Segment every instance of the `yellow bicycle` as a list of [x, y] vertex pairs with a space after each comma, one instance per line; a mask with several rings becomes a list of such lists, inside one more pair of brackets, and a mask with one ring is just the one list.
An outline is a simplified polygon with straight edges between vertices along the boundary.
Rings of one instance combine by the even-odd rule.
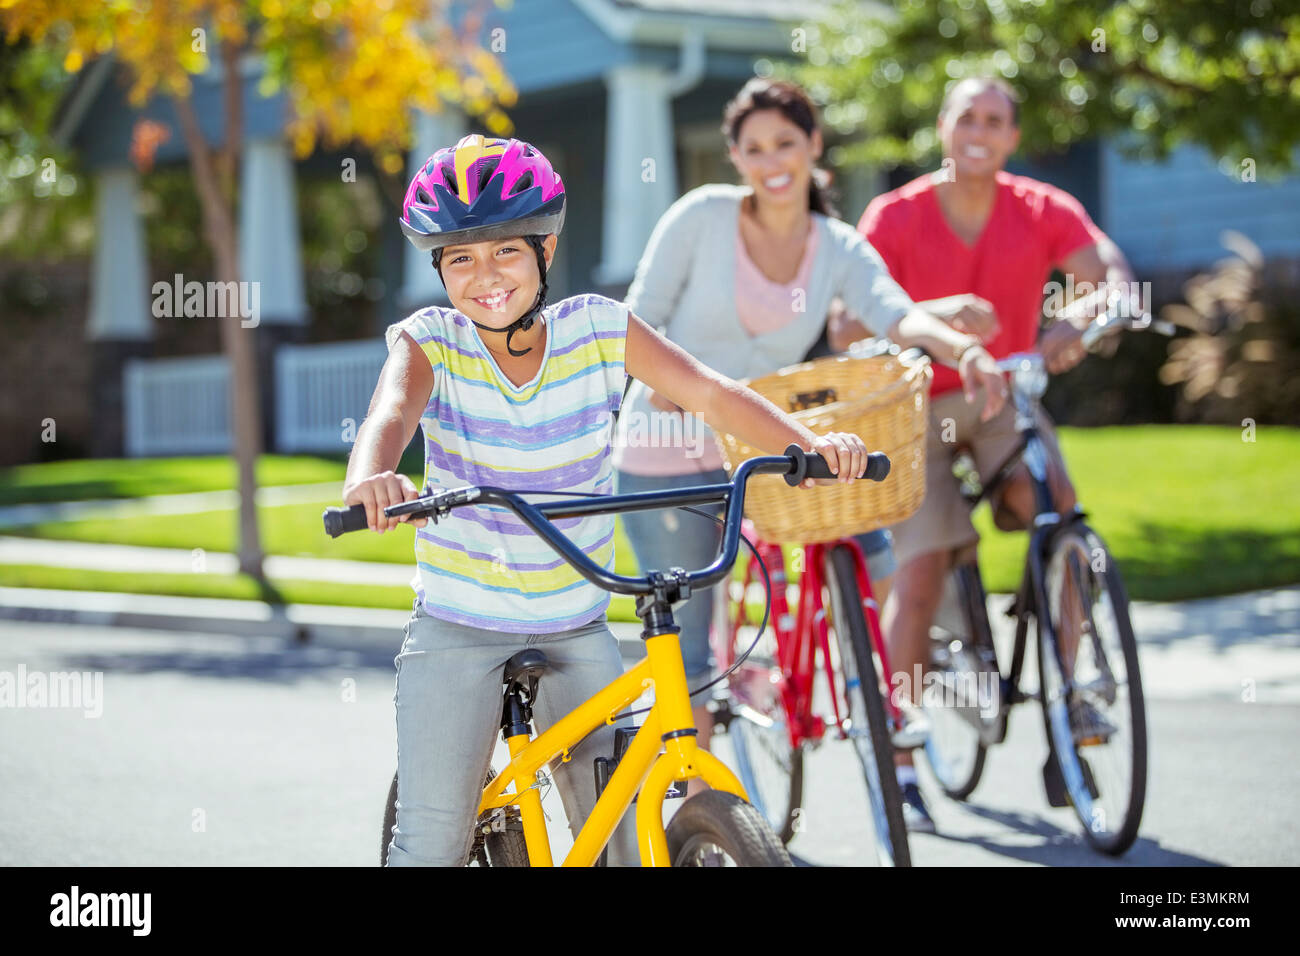
[[[624, 751], [594, 768], [603, 778], [598, 800], [563, 861], [564, 866], [593, 866], [635, 797], [637, 838], [642, 866], [792, 866], [780, 838], [753, 806], [737, 777], [713, 755], [698, 746], [672, 605], [687, 599], [693, 588], [707, 587], [727, 576], [738, 554], [746, 482], [753, 474], [781, 474], [792, 487], [808, 477], [832, 478], [824, 458], [791, 445], [785, 455], [756, 457], [741, 463], [730, 482], [657, 492], [572, 498], [535, 504], [501, 488], [470, 486], [442, 491], [386, 508], [385, 515], [438, 518], [471, 503], [506, 506], [588, 580], [612, 592], [634, 595], [647, 653], [642, 661], [534, 739], [530, 709], [548, 662], [537, 648], [516, 653], [505, 667], [502, 732], [511, 761], [485, 782], [476, 825], [475, 856], [489, 865], [554, 865], [537, 782], [545, 766], [567, 761], [578, 742], [603, 724], [614, 724], [629, 706], [649, 690], [655, 699]], [[677, 568], [631, 577], [614, 574], [596, 564], [553, 525], [550, 519], [721, 502], [726, 504], [721, 553], [708, 568], [690, 572]], [[700, 777], [712, 788], [687, 799], [665, 828], [662, 821], [663, 802], [674, 782]], [[325, 529], [332, 536], [366, 527], [364, 507], [326, 509]], [[881, 481], [889, 471], [888, 458], [872, 453], [865, 477]]]

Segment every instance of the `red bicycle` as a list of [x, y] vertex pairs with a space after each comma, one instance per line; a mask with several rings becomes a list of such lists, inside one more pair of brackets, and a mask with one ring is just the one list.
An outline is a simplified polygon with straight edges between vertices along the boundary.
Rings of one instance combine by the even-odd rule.
[[[742, 533], [754, 544], [762, 565], [749, 558], [738, 594], [729, 595], [727, 628], [715, 636], [714, 654], [721, 669], [730, 668], [754, 639], [741, 630], [750, 625], [746, 597], [762, 567], [770, 579], [772, 627], [762, 634], [750, 656], [728, 677], [727, 694], [718, 704], [717, 723], [725, 727], [733, 747], [737, 771], [754, 805], [786, 843], [796, 831], [802, 798], [804, 751], [832, 736], [851, 741], [860, 759], [867, 785], [876, 858], [881, 865], [910, 866], [910, 855], [890, 737], [890, 725], [899, 719], [897, 709], [882, 688], [879, 675], [891, 673], [867, 566], [858, 543], [852, 537], [802, 547], [802, 572], [794, 614], [790, 612], [784, 557], [781, 546], [760, 540], [747, 520]], [[819, 669], [826, 676], [831, 708], [829, 716], [813, 712], [814, 687]]]

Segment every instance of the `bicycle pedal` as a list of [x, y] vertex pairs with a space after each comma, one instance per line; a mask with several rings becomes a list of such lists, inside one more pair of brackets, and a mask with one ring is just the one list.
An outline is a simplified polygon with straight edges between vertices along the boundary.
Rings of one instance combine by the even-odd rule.
[[1091, 799], [1095, 800], [1099, 797], [1100, 793], [1087, 760], [1080, 756], [1079, 762], [1083, 777]]
[[1043, 782], [1046, 796], [1049, 806], [1056, 808], [1069, 806], [1069, 801], [1063, 778], [1059, 768], [1050, 751], [1042, 770]]

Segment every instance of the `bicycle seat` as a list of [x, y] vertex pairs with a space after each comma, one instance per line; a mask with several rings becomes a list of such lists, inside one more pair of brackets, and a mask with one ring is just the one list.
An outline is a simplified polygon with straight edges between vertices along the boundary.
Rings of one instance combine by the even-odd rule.
[[503, 680], [505, 684], [522, 684], [529, 681], [536, 682], [545, 671], [548, 665], [548, 660], [543, 652], [534, 647], [518, 652], [509, 659], [505, 666]]

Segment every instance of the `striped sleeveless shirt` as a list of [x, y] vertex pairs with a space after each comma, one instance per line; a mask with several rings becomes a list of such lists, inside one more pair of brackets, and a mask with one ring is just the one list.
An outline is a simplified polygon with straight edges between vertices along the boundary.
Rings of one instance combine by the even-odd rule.
[[[626, 304], [592, 293], [568, 298], [543, 309], [547, 332], [542, 365], [532, 380], [517, 387], [502, 373], [471, 322], [454, 308], [428, 307], [389, 327], [385, 337], [390, 351], [403, 330], [411, 335], [433, 367], [435, 384], [420, 422], [425, 440], [425, 487], [439, 488], [487, 484], [511, 490], [558, 490], [595, 494], [613, 493], [610, 435], [625, 385], [624, 354], [629, 312]], [[429, 615], [460, 624], [513, 633], [544, 633], [571, 629], [603, 616], [610, 594], [586, 581], [507, 508], [477, 504], [456, 509], [440, 522], [417, 529], [415, 548], [417, 572], [412, 585]], [[554, 522], [595, 564], [614, 569], [613, 515], [559, 519]], [[553, 496], [537, 496], [535, 502], [558, 500]]]

